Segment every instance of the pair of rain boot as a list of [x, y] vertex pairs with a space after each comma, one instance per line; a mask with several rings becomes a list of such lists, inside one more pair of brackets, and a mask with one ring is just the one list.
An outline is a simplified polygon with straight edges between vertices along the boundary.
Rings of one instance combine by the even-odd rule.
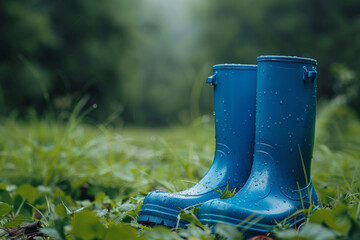
[[[214, 75], [208, 78], [206, 82], [214, 86], [216, 148], [213, 164], [202, 180], [190, 189], [176, 193], [168, 193], [160, 191], [151, 192], [146, 196], [139, 214], [138, 222], [145, 225], [161, 224], [170, 227], [176, 227], [180, 210], [194, 206], [200, 206], [198, 217], [202, 223], [212, 225], [222, 223], [235, 225], [251, 234], [259, 234], [268, 232], [280, 222], [292, 226], [304, 220], [304, 212], [300, 210], [318, 205], [317, 195], [311, 181], [310, 170], [314, 139], [316, 100], [316, 60], [296, 57], [276, 56], [262, 56], [257, 58], [258, 65], [226, 64], [213, 66]], [[237, 190], [237, 194], [227, 199], [220, 199], [220, 194], [226, 187]], [[180, 220], [179, 227], [185, 227], [186, 221]]]

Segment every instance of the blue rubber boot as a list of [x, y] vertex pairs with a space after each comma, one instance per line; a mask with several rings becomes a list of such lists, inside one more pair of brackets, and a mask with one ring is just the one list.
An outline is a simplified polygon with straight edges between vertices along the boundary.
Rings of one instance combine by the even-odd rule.
[[[200, 182], [189, 189], [176, 193], [169, 193], [161, 191], [155, 191], [148, 194], [144, 200], [142, 207], [139, 213], [138, 222], [149, 226], [157, 224], [161, 224], [170, 227], [175, 227], [177, 223], [177, 218], [181, 210], [196, 205], [198, 206], [204, 202], [222, 196], [218, 190], [224, 190], [229, 184], [229, 190], [234, 189], [238, 190], [244, 185], [250, 174], [254, 150], [255, 120], [255, 116], [257, 69], [256, 65], [226, 64], [213, 66], [214, 75], [207, 79], [207, 83], [211, 84], [214, 88], [214, 92], [216, 147], [214, 159], [210, 168]], [[184, 228], [187, 221], [181, 220], [178, 227]]]
[[202, 223], [212, 225], [219, 223], [238, 225], [240, 229], [246, 230], [248, 234], [259, 234], [268, 232], [280, 222], [284, 221], [292, 226], [304, 220], [304, 212], [294, 216], [290, 216], [303, 208], [316, 207], [318, 204], [317, 196], [311, 181], [310, 170], [314, 140], [316, 101], [316, 81], [317, 73], [315, 69], [316, 61], [312, 59], [295, 57], [275, 56], [262, 56], [258, 59], [258, 70], [256, 120], [255, 147], [254, 160], [250, 176], [244, 187], [231, 198], [227, 199], [210, 200], [201, 206], [198, 217]]

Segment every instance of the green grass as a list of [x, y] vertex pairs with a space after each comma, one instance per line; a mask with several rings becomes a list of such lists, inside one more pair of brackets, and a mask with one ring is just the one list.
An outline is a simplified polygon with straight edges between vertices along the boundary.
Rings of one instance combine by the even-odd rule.
[[[28, 122], [17, 121], [13, 118], [3, 119], [0, 128], [0, 226], [5, 227], [23, 226], [39, 219], [42, 223], [41, 231], [55, 239], [183, 239], [241, 239], [241, 234], [231, 226], [220, 226], [216, 227], [217, 237], [207, 226], [203, 229], [196, 227], [196, 218], [186, 230], [173, 231], [162, 227], [148, 228], [137, 225], [136, 220], [144, 196], [150, 191], [157, 190], [178, 191], [186, 188], [200, 180], [211, 164], [215, 145], [213, 124], [210, 117], [205, 116], [198, 119], [188, 126], [176, 126], [158, 129], [136, 127], [118, 128], [102, 125], [94, 126], [83, 124], [80, 103], [65, 123], [52, 118], [37, 119], [34, 115]], [[315, 145], [312, 169], [312, 178], [320, 198], [322, 208], [311, 215], [300, 229], [295, 230], [279, 224], [277, 236], [281, 239], [360, 239], [360, 122], [356, 117], [338, 98], [330, 102], [320, 104], [317, 120]], [[182, 213], [187, 220], [195, 217]], [[0, 234], [7, 234], [5, 230], [0, 230]]]

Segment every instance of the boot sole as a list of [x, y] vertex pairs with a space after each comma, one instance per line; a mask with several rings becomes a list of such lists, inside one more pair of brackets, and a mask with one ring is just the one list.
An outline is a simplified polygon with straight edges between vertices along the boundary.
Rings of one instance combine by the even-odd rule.
[[[176, 227], [176, 226], [178, 222], [178, 216], [180, 212], [180, 210], [176, 210], [156, 205], [152, 204], [146, 204], [144, 205], [143, 205], [140, 212], [139, 211], [138, 223], [147, 226], [161, 225], [172, 228]], [[178, 226], [180, 228], [186, 228], [186, 224], [189, 223], [183, 220], [180, 220]]]
[[[199, 216], [199, 220], [204, 224], [208, 224], [211, 226], [213, 226], [218, 223], [234, 225], [235, 226], [240, 224], [241, 222], [241, 226], [238, 227], [239, 231], [243, 231], [245, 236], [246, 237], [255, 236], [260, 234], [264, 234], [265, 235], [268, 233], [273, 232], [273, 228], [278, 226], [279, 225], [274, 225], [262, 224], [250, 222], [245, 222], [242, 220], [221, 215], [213, 214], [201, 214], [203, 215]], [[303, 214], [299, 214], [299, 215], [287, 220], [284, 225], [290, 224], [287, 226], [290, 228], [302, 223], [302, 221], [303, 223], [305, 218]]]

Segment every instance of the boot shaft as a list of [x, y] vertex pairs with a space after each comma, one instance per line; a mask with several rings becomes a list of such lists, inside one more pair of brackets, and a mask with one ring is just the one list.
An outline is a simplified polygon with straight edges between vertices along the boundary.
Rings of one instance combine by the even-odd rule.
[[257, 65], [230, 64], [222, 64], [213, 66], [214, 75], [210, 77], [211, 79], [211, 83], [214, 87], [214, 105], [215, 123], [216, 143], [218, 143], [237, 148], [250, 149], [241, 144], [245, 144], [253, 142], [255, 130], [255, 121], [256, 89]]
[[[212, 166], [209, 171], [223, 172], [221, 181], [229, 183], [230, 187], [235, 186], [243, 185], [250, 173], [252, 162], [252, 158], [254, 149], [256, 92], [257, 72], [257, 65], [229, 64], [222, 64], [213, 66], [214, 75], [208, 78], [207, 82], [213, 85], [214, 89], [215, 136], [216, 140], [216, 148], [214, 161]], [[206, 177], [203, 179], [205, 184], [211, 184], [212, 181], [218, 181], [218, 179], [209, 179]], [[207, 174], [208, 177], [213, 174]]]
[[310, 168], [312, 156], [314, 139], [316, 104], [316, 61], [312, 59], [295, 57], [273, 56], [262, 56], [258, 58], [258, 77], [257, 94], [256, 117], [255, 151], [261, 150], [262, 146], [270, 146], [275, 149], [278, 155], [276, 160], [276, 164], [282, 179], [283, 183], [292, 189], [297, 189], [299, 184], [300, 188], [305, 187], [310, 180]]

